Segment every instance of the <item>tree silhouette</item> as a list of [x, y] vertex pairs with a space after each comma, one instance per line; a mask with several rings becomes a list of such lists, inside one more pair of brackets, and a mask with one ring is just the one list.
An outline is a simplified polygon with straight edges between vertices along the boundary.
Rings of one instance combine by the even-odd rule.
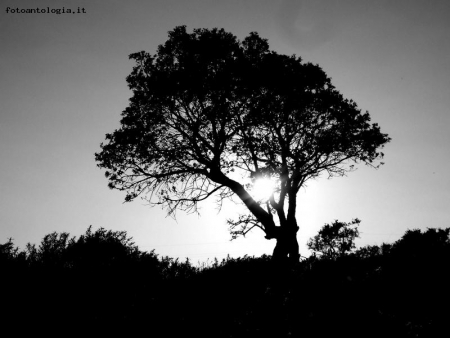
[[[255, 226], [264, 230], [267, 239], [277, 239], [273, 258], [299, 260], [299, 252], [296, 234], [299, 228], [296, 221], [297, 193], [306, 182], [325, 172], [329, 177], [341, 176], [354, 169], [353, 163], [361, 162], [373, 167], [380, 166], [374, 162], [384, 156], [379, 150], [391, 139], [375, 124], [370, 124], [369, 114], [360, 112], [355, 102], [343, 98], [331, 83], [325, 72], [317, 65], [302, 62], [300, 57], [283, 55], [270, 50], [267, 41], [253, 31], [242, 41], [222, 29], [196, 29], [190, 34], [183, 25], [169, 32], [169, 38], [153, 55], [143, 51], [129, 55], [137, 63], [126, 80], [133, 93], [128, 107], [122, 112], [121, 128], [106, 136], [107, 142], [101, 144], [102, 151], [95, 154], [99, 168], [105, 168], [110, 188], [126, 191], [126, 202], [140, 196], [147, 199], [151, 204], [164, 206], [173, 217], [177, 209], [195, 213], [199, 202], [215, 194], [219, 205], [226, 199], [236, 196], [245, 204], [249, 212], [229, 221], [231, 236], [244, 235]], [[252, 194], [252, 187], [260, 178], [269, 178], [277, 184], [269, 198], [259, 199]]]
[[66, 254], [66, 260], [68, 265], [74, 268], [98, 270], [105, 269], [118, 269], [133, 262], [139, 261], [140, 253], [137, 246], [132, 242], [132, 238], [128, 238], [126, 231], [113, 231], [100, 228], [93, 232], [91, 225], [86, 231], [86, 233], [82, 235], [76, 240], [71, 241], [67, 247]]
[[310, 239], [307, 243], [308, 248], [315, 253], [318, 253], [327, 258], [336, 258], [347, 254], [356, 248], [354, 241], [359, 235], [358, 227], [361, 221], [355, 218], [353, 221], [348, 223], [335, 221], [331, 224], [325, 224], [319, 231], [317, 235]]

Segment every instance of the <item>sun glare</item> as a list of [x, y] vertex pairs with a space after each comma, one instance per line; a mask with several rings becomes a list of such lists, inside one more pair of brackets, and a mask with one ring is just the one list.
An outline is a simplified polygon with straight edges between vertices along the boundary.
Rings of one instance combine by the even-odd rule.
[[275, 184], [274, 181], [268, 178], [262, 178], [256, 180], [251, 191], [252, 196], [257, 200], [259, 201], [261, 200], [265, 200], [269, 199], [275, 188]]

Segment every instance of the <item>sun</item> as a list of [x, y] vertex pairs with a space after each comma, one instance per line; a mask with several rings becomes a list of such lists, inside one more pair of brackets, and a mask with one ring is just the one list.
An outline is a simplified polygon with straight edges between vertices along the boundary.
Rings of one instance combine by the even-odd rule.
[[255, 181], [251, 190], [251, 194], [256, 200], [261, 201], [268, 200], [274, 191], [275, 187], [275, 182], [269, 178], [260, 178]]

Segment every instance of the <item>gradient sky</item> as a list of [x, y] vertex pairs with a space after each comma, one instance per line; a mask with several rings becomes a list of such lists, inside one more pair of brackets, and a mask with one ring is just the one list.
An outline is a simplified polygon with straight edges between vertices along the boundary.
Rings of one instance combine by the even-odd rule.
[[[127, 106], [130, 95], [125, 79], [133, 66], [127, 55], [142, 50], [153, 53], [167, 38], [167, 32], [178, 25], [187, 25], [187, 29], [220, 27], [242, 39], [254, 30], [268, 40], [272, 49], [285, 54], [295, 54], [322, 67], [345, 97], [355, 100], [363, 111], [368, 110], [371, 116], [392, 139], [384, 150], [386, 164], [377, 171], [363, 166], [346, 177], [312, 181], [300, 193], [298, 216], [300, 231], [298, 235], [302, 256], [310, 255], [304, 243], [324, 225], [336, 219], [347, 221], [357, 217], [361, 220], [359, 245], [393, 242], [401, 237], [408, 228], [450, 227], [450, 111], [450, 2], [446, 0], [319, 0], [309, 1], [243, 0], [85, 1], [16, 1], [2, 0], [0, 11], [0, 242], [5, 243], [10, 236], [21, 249], [27, 242], [39, 243], [43, 236], [54, 231], [80, 236], [91, 225], [113, 230], [126, 230], [142, 250], [155, 249], [157, 254], [203, 262], [214, 257], [271, 254], [275, 242], [264, 240], [262, 231], [256, 230], [245, 239], [231, 241], [225, 220], [233, 215], [235, 206], [227, 205], [219, 214], [212, 203], [204, 202], [200, 217], [179, 212], [176, 221], [165, 215], [165, 211], [157, 207], [151, 208], [139, 200], [123, 204], [124, 193], [108, 189], [104, 172], [95, 166], [94, 156], [106, 134], [119, 127], [120, 112]], [[6, 7], [24, 9], [39, 8], [84, 8], [87, 14], [6, 14]]]

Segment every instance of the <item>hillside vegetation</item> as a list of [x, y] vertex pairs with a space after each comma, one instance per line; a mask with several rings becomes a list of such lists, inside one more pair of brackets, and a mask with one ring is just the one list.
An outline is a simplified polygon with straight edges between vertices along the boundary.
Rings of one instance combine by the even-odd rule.
[[270, 256], [231, 258], [196, 267], [188, 261], [183, 262], [149, 252], [140, 251], [125, 232], [108, 231], [102, 228], [95, 231], [90, 227], [83, 236], [75, 238], [66, 233], [52, 233], [45, 236], [38, 246], [29, 244], [23, 252], [10, 240], [0, 246], [0, 264], [3, 322], [17, 334], [24, 332], [63, 336], [74, 331], [87, 336], [91, 334], [154, 337], [327, 337], [335, 336], [356, 337], [440, 337], [448, 330], [450, 270], [450, 229], [409, 230], [395, 243], [349, 250], [339, 255], [313, 255], [294, 266], [281, 266], [273, 262]]

